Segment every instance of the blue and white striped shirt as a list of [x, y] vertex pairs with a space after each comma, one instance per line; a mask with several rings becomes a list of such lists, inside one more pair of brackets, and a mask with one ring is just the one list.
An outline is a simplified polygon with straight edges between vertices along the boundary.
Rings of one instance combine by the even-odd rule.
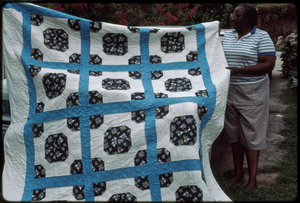
[[[238, 33], [234, 30], [227, 32], [224, 37], [222, 42], [225, 55], [229, 67], [241, 67], [250, 66], [258, 64], [258, 56], [263, 55], [272, 55], [276, 56], [276, 53], [274, 45], [268, 33], [264, 31], [259, 29], [255, 25], [251, 31], [251, 32], [242, 37], [238, 40]], [[253, 75], [241, 74], [237, 74], [230, 77], [230, 84], [251, 84], [260, 82], [264, 80], [269, 75], [265, 74]]]

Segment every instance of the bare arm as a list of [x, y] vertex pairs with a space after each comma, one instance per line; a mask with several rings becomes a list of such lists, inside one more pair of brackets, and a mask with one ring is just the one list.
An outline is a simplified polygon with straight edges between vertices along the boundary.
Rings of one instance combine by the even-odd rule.
[[258, 56], [258, 63], [257, 65], [242, 67], [226, 67], [227, 70], [228, 68], [231, 72], [231, 75], [234, 75], [238, 73], [246, 74], [250, 75], [261, 74], [266, 73], [273, 70], [275, 65], [275, 61], [276, 57], [272, 55], [261, 55], [263, 56]]

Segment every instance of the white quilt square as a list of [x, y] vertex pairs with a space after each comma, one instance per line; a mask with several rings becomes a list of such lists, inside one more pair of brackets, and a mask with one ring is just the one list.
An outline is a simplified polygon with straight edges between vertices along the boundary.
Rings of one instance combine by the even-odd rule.
[[145, 150], [147, 147], [145, 135], [145, 122], [138, 123], [132, 120], [132, 111], [127, 113], [111, 114], [104, 115], [103, 124], [97, 129], [90, 129], [91, 141], [91, 154], [92, 158], [99, 158], [103, 161], [105, 166], [105, 170], [110, 170], [118, 168], [135, 166], [134, 162], [134, 158], [139, 150]]
[[135, 182], [134, 178], [130, 178], [126, 179], [121, 179], [117, 180], [109, 181], [106, 182], [106, 189], [104, 193], [100, 196], [95, 196], [95, 201], [107, 201], [112, 200], [120, 202], [123, 200], [124, 201], [128, 201], [133, 202], [134, 200], [139, 201], [149, 201], [151, 198], [150, 190], [141, 190], [135, 186]]
[[[43, 61], [60, 62], [65, 62], [69, 64], [70, 56], [75, 53], [79, 55], [81, 54], [81, 40], [80, 31], [76, 31], [72, 29], [68, 26], [68, 19], [62, 18], [58, 18], [43, 16], [43, 23], [38, 26], [36, 25], [31, 25], [31, 49], [38, 49], [43, 55]], [[66, 39], [68, 43], [62, 43], [67, 45], [68, 48], [63, 51], [57, 49], [59, 48], [53, 48], [60, 45], [61, 41], [65, 35], [67, 35]], [[59, 30], [63, 33], [58, 33]]]
[[[161, 63], [169, 63], [176, 62], [187, 61], [187, 55], [191, 52], [197, 52], [196, 30], [192, 29], [188, 29], [183, 27], [179, 28], [168, 28], [160, 29], [156, 32], [150, 32], [149, 43], [149, 55], [152, 56], [158, 55], [161, 59]], [[179, 38], [182, 41], [178, 42]]]
[[[152, 77], [152, 81], [153, 89], [154, 93], [161, 93], [165, 94], [169, 97], [167, 98], [177, 97], [181, 97], [196, 96], [196, 92], [200, 90], [201, 90], [205, 91], [206, 89], [203, 81], [202, 74], [197, 75], [193, 75], [189, 74], [190, 70], [191, 69], [182, 70], [184, 69], [180, 69], [178, 70], [172, 70], [162, 71], [162, 75], [163, 76], [158, 79], [153, 79]], [[199, 69], [201, 72], [201, 67], [196, 67], [194, 68], [198, 70], [199, 73]], [[186, 84], [186, 88], [183, 84], [184, 81]]]
[[102, 76], [90, 76], [89, 79], [89, 91], [95, 91], [99, 92], [102, 96], [103, 100], [103, 103], [118, 102], [134, 100], [137, 99], [133, 96], [137, 94], [144, 94], [144, 88], [141, 79], [135, 79], [129, 76], [130, 72], [102, 72]]
[[[173, 180], [172, 184], [168, 187], [165, 187], [161, 188], [162, 200], [163, 201], [170, 201], [172, 202], [192, 200], [196, 202], [203, 200], [203, 202], [212, 202], [214, 201], [206, 184], [203, 179], [203, 171], [199, 171], [198, 170], [194, 171], [191, 171], [173, 172]], [[189, 194], [189, 196], [185, 196], [185, 194]]]
[[115, 25], [108, 23], [102, 22], [102, 28], [97, 32], [90, 32], [91, 39], [90, 54], [93, 55], [98, 55], [102, 61], [102, 65], [128, 65], [131, 58], [136, 56], [140, 57], [141, 53], [140, 52], [140, 32], [131, 32], [127, 26]]
[[[32, 128], [35, 135], [33, 139], [34, 140], [35, 162], [35, 173], [36, 177], [41, 177], [41, 169], [36, 168], [40, 164], [45, 171], [45, 177], [60, 176], [64, 175], [77, 174], [78, 172], [83, 170], [82, 165], [77, 165], [75, 171], [76, 172], [72, 171], [72, 163], [75, 167], [76, 163], [73, 164], [75, 160], [82, 160], [81, 149], [81, 144], [80, 131], [74, 131], [69, 128], [67, 124], [67, 119], [64, 119], [56, 121], [46, 122], [42, 124], [43, 126], [38, 128], [38, 132], [36, 132], [36, 125], [33, 125]], [[58, 147], [54, 150], [55, 146]]]
[[[33, 79], [36, 91], [37, 97], [37, 104], [36, 113], [60, 109], [73, 106], [78, 106], [79, 104], [78, 96], [79, 80], [79, 74], [70, 73], [66, 70], [45, 68], [41, 67], [39, 71], [35, 71], [39, 68], [31, 66], [29, 68], [31, 73], [35, 72], [34, 73]], [[44, 107], [39, 107], [38, 103]], [[76, 96], [76, 99], [71, 98]]]
[[[196, 103], [187, 102], [183, 103], [169, 105], [169, 113], [162, 118], [156, 120], [157, 144], [157, 149], [164, 148], [170, 152], [171, 161], [176, 161], [188, 159], [199, 159], [199, 127], [201, 122], [198, 116]], [[184, 121], [188, 119], [195, 119], [190, 122]], [[179, 118], [184, 118], [184, 119], [176, 121]]]

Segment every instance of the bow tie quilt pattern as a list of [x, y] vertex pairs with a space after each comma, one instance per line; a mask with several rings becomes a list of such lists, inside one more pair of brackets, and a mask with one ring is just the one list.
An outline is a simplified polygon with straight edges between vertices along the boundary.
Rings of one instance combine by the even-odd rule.
[[204, 23], [186, 27], [171, 28], [163, 27], [130, 27], [87, 20], [30, 4], [6, 4], [3, 11], [3, 32], [4, 62], [8, 86], [11, 109], [11, 124], [4, 138], [5, 160], [3, 175], [3, 195], [6, 200], [31, 201], [67, 200], [102, 201], [231, 201], [218, 186], [211, 172], [208, 155], [211, 145], [222, 130], [229, 79], [229, 73], [224, 69], [227, 65], [218, 35], [218, 22]]

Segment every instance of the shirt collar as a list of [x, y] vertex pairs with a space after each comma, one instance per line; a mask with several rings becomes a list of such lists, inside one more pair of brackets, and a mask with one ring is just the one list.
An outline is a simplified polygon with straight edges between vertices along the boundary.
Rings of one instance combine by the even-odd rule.
[[252, 34], [254, 34], [256, 30], [257, 26], [256, 25], [252, 28], [251, 33]]
[[[250, 32], [252, 33], [250, 34], [254, 34], [256, 30], [257, 26], [255, 25]], [[236, 30], [236, 29], [234, 29], [233, 31], [235, 34]]]

